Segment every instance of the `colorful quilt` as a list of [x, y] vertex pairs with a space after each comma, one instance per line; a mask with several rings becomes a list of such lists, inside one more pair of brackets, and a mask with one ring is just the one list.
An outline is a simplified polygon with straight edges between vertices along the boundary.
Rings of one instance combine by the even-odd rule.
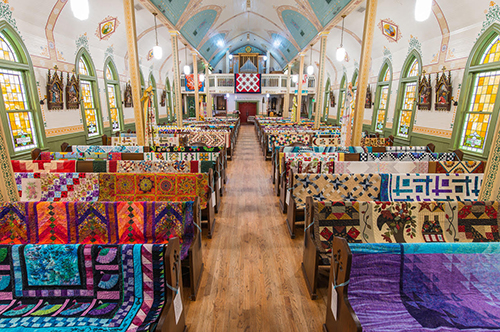
[[0, 278], [1, 282], [0, 301], [0, 329], [11, 331], [73, 331], [77, 332], [110, 331], [122, 332], [131, 331], [148, 331], [156, 324], [165, 302], [165, 272], [163, 260], [164, 245], [139, 244], [133, 245], [94, 245], [90, 244], [50, 245], [0, 245]]
[[372, 201], [379, 200], [381, 183], [381, 176], [376, 174], [344, 174], [340, 175], [324, 174], [295, 174], [291, 191], [291, 196], [294, 200], [298, 210], [305, 207], [306, 198], [311, 195], [315, 200], [347, 201]]
[[261, 93], [261, 78], [260, 74], [237, 73], [235, 75], [235, 93]]
[[360, 153], [360, 161], [453, 161], [457, 155], [454, 153], [416, 153], [408, 152], [398, 153]]
[[343, 161], [335, 162], [335, 174], [353, 174], [376, 173], [428, 173], [428, 162], [423, 162], [417, 161], [413, 162], [409, 161], [396, 161], [392, 162], [370, 161], [357, 162]]
[[220, 152], [171, 152], [155, 153], [151, 152], [149, 153], [144, 153], [144, 160], [159, 161], [217, 161]]
[[85, 157], [83, 153], [71, 152], [41, 152], [40, 159], [43, 160], [83, 160]]
[[302, 173], [315, 174], [333, 174], [334, 168], [334, 164], [339, 158], [339, 154], [335, 153], [330, 154], [310, 153], [302, 153], [298, 154], [292, 153], [285, 153], [285, 167], [286, 171], [285, 176], [286, 183], [288, 186], [288, 175], [291, 169], [294, 174]]
[[83, 153], [85, 161], [86, 160], [108, 160], [108, 157], [109, 159], [111, 155], [116, 154], [121, 156], [121, 153], [116, 153], [98, 152], [86, 152], [84, 153]]
[[98, 200], [99, 196], [99, 173], [15, 173], [17, 187], [21, 201], [64, 201], [62, 202], [77, 201], [94, 202]]
[[307, 134], [278, 134], [276, 135], [269, 135], [268, 138], [268, 151], [272, 151], [273, 146], [286, 146], [291, 145], [295, 143], [302, 143], [305, 145], [309, 145], [311, 138], [311, 136]]
[[[463, 242], [496, 242], [500, 241], [500, 237], [498, 229], [500, 224], [499, 213], [499, 202], [457, 202], [457, 208], [455, 209], [457, 216], [453, 221], [457, 220], [458, 225], [453, 225], [449, 228], [454, 231], [458, 230], [458, 241]], [[456, 233], [451, 234], [456, 235]]]
[[118, 160], [116, 161], [108, 161], [108, 172], [111, 173], [200, 173], [200, 172], [204, 173], [211, 169], [215, 169], [215, 163], [211, 161], [195, 161], [175, 160], [177, 161], [170, 160], [166, 161], [162, 160], [153, 161], [139, 160]]
[[156, 152], [160, 153], [167, 152], [221, 152], [224, 148], [225, 145], [221, 145], [220, 147], [205, 147], [195, 146], [197, 147], [189, 146], [175, 146], [177, 147], [169, 146], [171, 147], [163, 146], [154, 146], [150, 147], [151, 152]]
[[11, 160], [14, 172], [23, 173], [29, 172], [31, 173], [36, 172], [45, 173], [49, 172], [51, 173], [55, 173], [76, 172], [76, 160], [41, 160], [33, 161], [15, 160]]
[[341, 146], [341, 141], [339, 136], [336, 135], [331, 137], [325, 136], [314, 136], [312, 139], [312, 146]]
[[365, 137], [361, 138], [361, 146], [363, 147], [367, 146], [374, 147], [385, 147], [390, 145], [391, 144], [391, 140], [388, 138], [372, 138]]
[[204, 173], [193, 174], [191, 173], [168, 173], [159, 174], [145, 173], [141, 174], [99, 173], [99, 201], [193, 201], [196, 197], [200, 197], [200, 205], [203, 210], [207, 207], [207, 203], [210, 198], [211, 191], [208, 185], [208, 174]]
[[[190, 75], [185, 75], [185, 87], [186, 91], [195, 91], [195, 85], [194, 74], [188, 74]], [[198, 90], [199, 92], [203, 92], [204, 90], [204, 82], [198, 80]]]
[[111, 137], [111, 145], [114, 146], [136, 146], [138, 145], [137, 141], [137, 137]]
[[170, 238], [178, 237], [181, 245], [181, 255], [183, 260], [187, 256], [189, 248], [194, 238], [194, 221], [193, 202], [60, 202], [4, 203], [0, 204], [0, 244], [139, 244], [143, 243], [166, 244]]
[[113, 146], [81, 145], [72, 145], [72, 152], [87, 153], [105, 153], [107, 154], [112, 152], [131, 153], [143, 153], [144, 151], [143, 146]]
[[443, 161], [439, 162], [429, 162], [434, 165], [429, 166], [430, 168], [435, 169], [435, 173], [464, 173], [468, 174], [473, 173], [484, 173], [485, 167], [485, 162], [479, 161]]
[[430, 152], [427, 146], [387, 146], [386, 148], [386, 152], [394, 153], [409, 152], [417, 153]]
[[158, 140], [159, 145], [162, 146], [179, 146], [179, 136], [175, 136], [171, 135], [160, 134]]
[[483, 174], [382, 174], [382, 179], [381, 200], [384, 201], [477, 201], [483, 177]]
[[500, 264], [500, 243], [477, 243], [473, 244], [451, 243], [436, 243], [423, 246], [419, 244], [381, 244], [375, 245], [351, 244], [352, 260], [348, 292], [349, 301], [361, 324], [364, 331], [416, 331], [420, 332], [443, 331], [500, 331], [500, 307], [497, 300], [500, 295], [500, 286], [497, 281], [500, 277], [500, 269], [494, 268]]
[[203, 143], [210, 147], [217, 147], [224, 146], [228, 148], [230, 147], [230, 142], [229, 135], [224, 133], [210, 132], [198, 132], [194, 133], [191, 133], [188, 138], [188, 144], [192, 145], [194, 143]]

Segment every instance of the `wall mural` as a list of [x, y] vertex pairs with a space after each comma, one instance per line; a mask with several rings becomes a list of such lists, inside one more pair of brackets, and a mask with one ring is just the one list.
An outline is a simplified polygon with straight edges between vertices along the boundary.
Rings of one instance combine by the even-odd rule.
[[379, 22], [378, 26], [380, 29], [382, 33], [387, 39], [390, 42], [398, 42], [402, 37], [399, 27], [396, 23], [389, 19], [384, 19]]
[[146, 59], [148, 60], [146, 61], [150, 61], [152, 60], [154, 56], [153, 51], [153, 49], [152, 49], [148, 51]]
[[113, 33], [115, 33], [116, 30], [120, 23], [116, 17], [107, 16], [102, 22], [100, 22], [96, 30], [96, 36], [101, 40], [106, 40], [110, 38]]
[[432, 93], [431, 78], [430, 73], [427, 79], [425, 75], [425, 70], [422, 75], [423, 76], [419, 77], [418, 92], [418, 110], [431, 110]]

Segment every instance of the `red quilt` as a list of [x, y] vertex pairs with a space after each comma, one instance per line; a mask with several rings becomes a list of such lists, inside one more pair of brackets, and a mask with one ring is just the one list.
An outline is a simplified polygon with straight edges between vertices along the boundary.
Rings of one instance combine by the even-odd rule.
[[236, 93], [261, 93], [261, 78], [260, 74], [247, 74], [245, 73], [241, 74], [237, 73], [235, 76], [236, 85], [235, 89]]

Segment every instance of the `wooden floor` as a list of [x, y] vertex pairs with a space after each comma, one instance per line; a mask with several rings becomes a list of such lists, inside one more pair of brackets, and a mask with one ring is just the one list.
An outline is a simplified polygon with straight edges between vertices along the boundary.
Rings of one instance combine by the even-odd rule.
[[242, 126], [238, 140], [234, 160], [228, 162], [228, 175], [227, 190], [222, 201], [222, 208], [216, 216], [215, 234], [212, 239], [203, 238], [203, 252], [205, 268], [202, 278], [199, 295], [195, 302], [186, 301], [186, 310], [188, 331], [268, 331], [272, 332], [283, 331], [321, 331], [326, 315], [326, 297], [320, 295], [316, 301], [310, 300], [301, 269], [303, 249], [303, 232], [299, 232], [295, 240], [290, 239], [285, 222], [285, 216], [279, 210], [278, 198], [273, 194], [271, 178], [271, 161], [264, 161], [253, 126]]

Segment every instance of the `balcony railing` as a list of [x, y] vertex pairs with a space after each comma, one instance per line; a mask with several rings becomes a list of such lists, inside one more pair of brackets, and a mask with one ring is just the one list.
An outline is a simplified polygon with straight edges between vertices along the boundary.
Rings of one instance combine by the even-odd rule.
[[[287, 92], [287, 75], [283, 74], [261, 74], [261, 94], [283, 94]], [[207, 78], [210, 85], [210, 93], [216, 94], [235, 93], [235, 74], [212, 74]], [[308, 76], [302, 86], [303, 93], [314, 94], [316, 91], [316, 80], [315, 76]], [[293, 82], [291, 77], [289, 83], [290, 89], [290, 93], [296, 93], [298, 84]], [[186, 94], [185, 85], [185, 79], [184, 75], [181, 75], [181, 92]], [[188, 93], [192, 93], [190, 90]]]

